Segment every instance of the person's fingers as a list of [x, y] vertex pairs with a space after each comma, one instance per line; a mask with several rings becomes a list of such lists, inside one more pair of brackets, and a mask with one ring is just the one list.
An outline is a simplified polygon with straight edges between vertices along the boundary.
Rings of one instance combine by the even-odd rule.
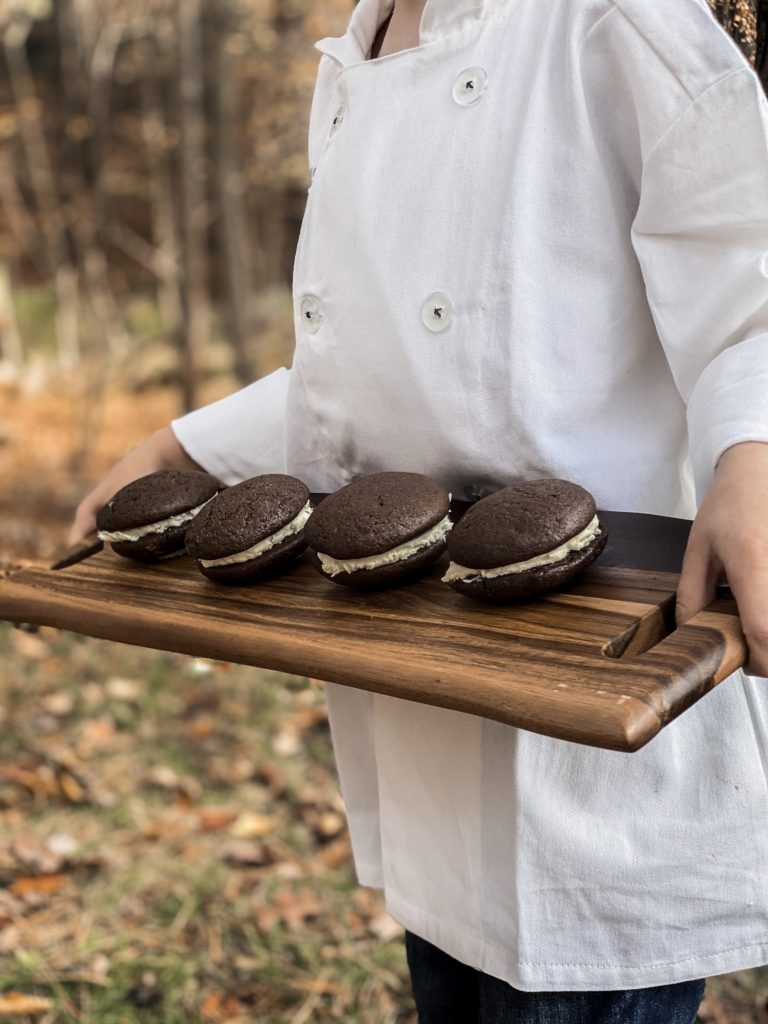
[[768, 550], [758, 548], [757, 550], [744, 549], [727, 566], [729, 585], [737, 604], [742, 627], [748, 648], [748, 660], [743, 670], [750, 675], [768, 677]]
[[139, 477], [155, 469], [154, 463], [146, 459], [147, 467], [144, 459], [129, 452], [129, 456], [116, 463], [103, 479], [82, 499], [75, 513], [67, 541], [71, 546], [96, 529], [96, 516], [99, 511], [114, 494], [124, 486]]
[[679, 627], [712, 602], [716, 598], [717, 584], [720, 575], [721, 567], [710, 546], [705, 539], [694, 530], [691, 534], [684, 556], [682, 568], [677, 590], [676, 607], [676, 622]]
[[74, 545], [96, 529], [96, 511], [92, 503], [87, 503], [87, 498], [77, 509], [67, 540], [68, 545]]

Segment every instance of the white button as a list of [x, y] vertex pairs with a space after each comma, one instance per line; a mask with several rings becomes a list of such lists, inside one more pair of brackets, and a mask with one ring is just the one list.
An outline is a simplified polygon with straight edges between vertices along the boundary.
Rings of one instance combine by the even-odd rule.
[[437, 332], [443, 332], [449, 327], [452, 319], [452, 307], [450, 301], [444, 293], [434, 293], [425, 300], [422, 306], [421, 313], [423, 322], [430, 331]]
[[329, 135], [333, 135], [343, 121], [344, 115], [344, 107], [340, 106], [337, 110], [332, 120]]
[[764, 277], [768, 278], [768, 251], [762, 257], [760, 267], [761, 272]]
[[480, 67], [470, 67], [465, 69], [459, 74], [454, 83], [452, 93], [454, 99], [458, 104], [466, 106], [472, 105], [480, 99], [487, 87], [488, 77], [484, 69]]
[[300, 307], [301, 320], [305, 330], [312, 335], [319, 330], [322, 314], [318, 300], [313, 295], [307, 295], [303, 297]]

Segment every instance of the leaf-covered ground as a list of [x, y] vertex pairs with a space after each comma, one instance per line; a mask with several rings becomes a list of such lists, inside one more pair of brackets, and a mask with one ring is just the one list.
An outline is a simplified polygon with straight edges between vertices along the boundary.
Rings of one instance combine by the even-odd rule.
[[32, 634], [5, 625], [0, 633], [0, 989], [48, 997], [55, 1007], [45, 1020], [107, 1024], [143, 1022], [406, 1022], [412, 1019], [400, 929], [384, 911], [377, 894], [355, 887], [342, 805], [335, 782], [322, 689], [296, 678], [131, 648], [48, 629]]
[[[342, 804], [337, 789], [322, 689], [303, 679], [113, 644], [50, 629], [33, 634], [0, 623], [0, 1019], [72, 1024], [416, 1024], [399, 927], [385, 912], [379, 894], [355, 884]], [[63, 389], [20, 390], [7, 385], [0, 397], [0, 559], [47, 558], [62, 544], [71, 510], [88, 483], [130, 445], [177, 413], [172, 392], [154, 388], [131, 395], [111, 390], [95, 413]], [[710, 982], [699, 1020], [719, 1024], [768, 1024], [768, 972], [760, 970], [719, 977]]]

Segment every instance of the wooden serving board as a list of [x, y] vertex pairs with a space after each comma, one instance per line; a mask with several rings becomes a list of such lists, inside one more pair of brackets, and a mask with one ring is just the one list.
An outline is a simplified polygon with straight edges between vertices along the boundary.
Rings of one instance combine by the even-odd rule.
[[746, 661], [746, 649], [733, 598], [722, 597], [680, 629], [674, 629], [674, 600], [678, 573], [635, 567], [655, 553], [657, 564], [681, 559], [680, 541], [688, 531], [665, 541], [656, 525], [654, 546], [648, 544], [650, 517], [645, 517], [646, 544], [627, 513], [605, 513], [601, 516], [620, 543], [610, 542], [600, 559], [567, 588], [538, 599], [512, 605], [485, 605], [465, 598], [439, 581], [448, 563], [445, 555], [427, 576], [402, 587], [370, 593], [349, 590], [323, 579], [303, 557], [282, 577], [251, 587], [221, 587], [203, 578], [187, 556], [152, 566], [129, 562], [106, 549], [57, 571], [45, 566], [22, 568], [0, 580], [0, 618], [62, 628], [115, 641], [305, 675], [474, 714], [558, 738], [616, 750], [634, 751], [646, 744], [659, 730]]

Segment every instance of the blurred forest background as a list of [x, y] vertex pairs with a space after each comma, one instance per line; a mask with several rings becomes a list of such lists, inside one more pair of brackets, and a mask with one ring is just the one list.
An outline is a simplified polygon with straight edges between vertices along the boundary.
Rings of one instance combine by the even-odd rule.
[[[354, 0], [0, 0], [0, 480], [0, 567], [49, 558], [61, 547], [75, 505], [98, 476], [133, 444], [183, 411], [217, 398], [290, 360], [292, 349], [291, 272], [308, 182], [306, 127], [318, 57], [312, 42], [344, 31]], [[96, 641], [49, 629], [31, 633], [0, 624], [0, 1017], [54, 1024], [246, 1024], [415, 1024], [399, 927], [387, 916], [377, 893], [356, 888], [321, 690], [300, 679]], [[717, 978], [708, 988], [699, 1019], [717, 1024], [768, 1024], [766, 971]], [[768, 21], [768, 0], [710, 0], [712, 8], [750, 61], [760, 66], [766, 43], [757, 33], [758, 8]]]
[[[306, 127], [318, 55], [311, 44], [320, 37], [344, 31], [352, 0], [24, 0], [0, 0], [0, 383], [4, 400], [0, 420], [0, 471], [15, 448], [23, 456], [30, 475], [55, 494], [52, 504], [40, 499], [39, 486], [16, 497], [12, 514], [0, 503], [3, 547], [24, 557], [51, 553], [53, 534], [88, 484], [120, 451], [167, 418], [246, 383], [290, 359], [292, 322], [290, 288], [293, 257], [307, 190]], [[32, 412], [31, 396], [44, 396], [42, 414]], [[24, 411], [10, 412], [17, 395], [25, 395]], [[132, 396], [145, 395], [146, 417]], [[129, 421], [128, 436], [118, 430]]]
[[[170, 417], [241, 386], [290, 359], [292, 347], [291, 272], [307, 187], [306, 126], [318, 55], [311, 44], [323, 35], [343, 33], [353, 0], [0, 0], [0, 390], [0, 471], [7, 480], [17, 453], [35, 486], [0, 494], [0, 549], [23, 557], [47, 556], [60, 539], [63, 524], [89, 483], [127, 446]], [[756, 61], [758, 5], [768, 9], [768, 0], [709, 0], [716, 14], [752, 62]]]

